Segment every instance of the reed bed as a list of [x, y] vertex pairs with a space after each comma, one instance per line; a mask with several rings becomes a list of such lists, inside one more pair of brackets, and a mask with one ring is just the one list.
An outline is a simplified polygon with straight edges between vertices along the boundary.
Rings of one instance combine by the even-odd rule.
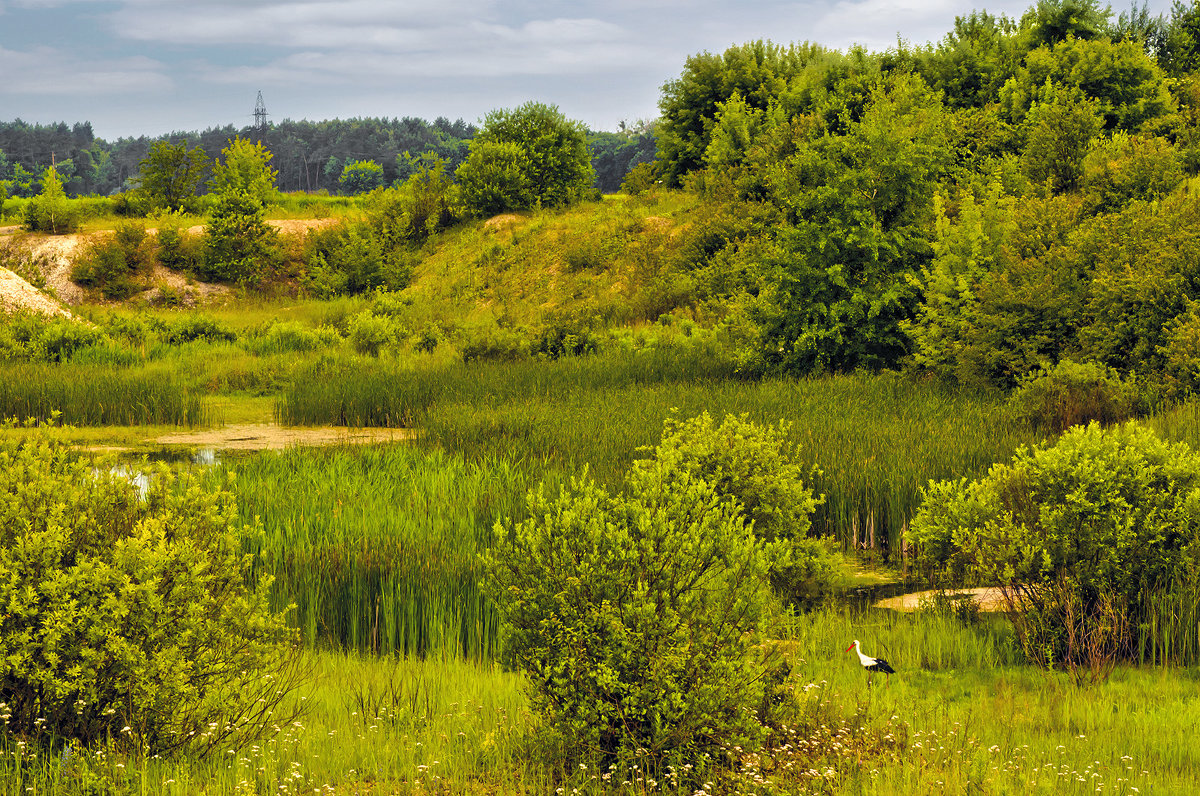
[[124, 368], [101, 365], [69, 363], [65, 364], [17, 363], [0, 363], [0, 417], [47, 421], [56, 411], [60, 422], [76, 425], [204, 425], [208, 420], [199, 394], [189, 390], [180, 378], [166, 368]]
[[306, 373], [286, 390], [276, 409], [281, 422], [420, 426], [425, 442], [479, 460], [499, 455], [554, 483], [587, 465], [595, 479], [615, 489], [639, 449], [656, 444], [670, 415], [745, 413], [763, 424], [787, 421], [804, 462], [818, 469], [813, 485], [826, 497], [813, 519], [815, 531], [836, 537], [847, 547], [874, 542], [876, 547], [899, 549], [903, 531], [919, 505], [921, 489], [932, 479], [980, 476], [994, 462], [1008, 459], [1018, 447], [1041, 438], [1025, 424], [1013, 418], [995, 395], [939, 387], [893, 374], [856, 374], [815, 379], [736, 380], [730, 362], [701, 349], [620, 352], [548, 362], [494, 363], [408, 371], [385, 363], [352, 371], [330, 363]]
[[279, 421], [291, 425], [320, 424], [356, 426], [424, 427], [437, 409], [451, 403], [485, 407], [514, 401], [536, 399], [550, 402], [578, 392], [601, 392], [630, 386], [669, 383], [693, 384], [723, 381], [734, 375], [734, 362], [705, 345], [613, 353], [588, 357], [565, 357], [554, 361], [535, 360], [464, 363], [426, 367], [408, 367], [395, 361], [363, 359], [321, 361], [301, 372], [282, 394], [276, 411]]
[[308, 645], [420, 656], [435, 654], [488, 659], [497, 632], [495, 614], [480, 590], [479, 553], [489, 545], [495, 520], [514, 513], [522, 503], [527, 484], [525, 473], [502, 460], [471, 464], [455, 456], [394, 445], [261, 454], [233, 462], [231, 478], [239, 509], [252, 529], [246, 539], [247, 551], [255, 555], [259, 573], [274, 575], [272, 598], [276, 608], [295, 603], [294, 619]]

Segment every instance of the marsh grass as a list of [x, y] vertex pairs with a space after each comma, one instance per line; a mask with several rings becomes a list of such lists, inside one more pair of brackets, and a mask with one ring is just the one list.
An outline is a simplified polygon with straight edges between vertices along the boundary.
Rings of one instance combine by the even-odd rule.
[[495, 614], [480, 590], [479, 553], [489, 545], [495, 520], [519, 512], [528, 483], [526, 474], [502, 459], [472, 464], [457, 456], [418, 450], [400, 444], [260, 454], [230, 462], [231, 482], [242, 515], [255, 529], [246, 539], [247, 551], [255, 555], [259, 572], [274, 575], [273, 600], [278, 608], [295, 602], [294, 619], [308, 645], [390, 653], [488, 658], [497, 632]]
[[[84, 781], [113, 783], [115, 792], [178, 794], [339, 793], [545, 794], [554, 792], [594, 794], [690, 794], [709, 781], [708, 793], [778, 794], [782, 793], [887, 794], [972, 793], [1003, 794], [1194, 793], [1200, 753], [1194, 739], [1200, 708], [1194, 696], [1200, 677], [1196, 670], [1119, 667], [1107, 682], [1081, 689], [1065, 673], [1044, 673], [1020, 664], [1009, 634], [986, 621], [966, 627], [942, 616], [830, 607], [791, 618], [780, 642], [793, 669], [794, 714], [758, 750], [729, 747], [719, 759], [678, 762], [676, 770], [619, 771], [596, 765], [565, 771], [537, 757], [536, 719], [530, 715], [521, 677], [488, 663], [434, 655], [426, 660], [312, 651], [303, 653], [314, 671], [313, 689], [302, 695], [307, 714], [258, 745], [210, 760], [119, 758], [101, 749], [64, 756], [60, 747], [14, 755], [14, 739], [6, 737], [0, 763], [0, 794], [87, 793]], [[869, 687], [856, 657], [843, 648], [858, 637], [869, 654], [887, 657], [898, 673]], [[699, 785], [687, 778], [696, 769], [704, 770]]]
[[749, 382], [734, 378], [734, 365], [717, 351], [700, 347], [610, 352], [590, 357], [510, 363], [483, 363], [413, 370], [385, 362], [352, 368], [329, 363], [307, 371], [281, 395], [278, 411], [281, 422], [421, 427], [425, 441], [476, 460], [500, 455], [554, 482], [586, 465], [597, 480], [615, 487], [640, 448], [657, 443], [665, 420], [672, 415], [747, 413], [754, 421], [771, 424], [786, 420], [805, 464], [818, 468], [814, 486], [826, 497], [813, 519], [815, 532], [837, 537], [847, 548], [868, 539], [873, 528], [877, 547], [898, 548], [903, 531], [920, 502], [920, 490], [932, 479], [980, 476], [994, 462], [1008, 459], [1018, 446], [1039, 440], [1039, 435], [1009, 414], [1000, 399], [989, 394], [949, 389], [891, 374], [855, 374], [814, 379]]
[[206, 412], [200, 395], [188, 389], [183, 380], [165, 367], [132, 369], [107, 365], [18, 363], [0, 363], [0, 417], [47, 421], [54, 412], [60, 412], [59, 422], [77, 425], [201, 425], [207, 422]]

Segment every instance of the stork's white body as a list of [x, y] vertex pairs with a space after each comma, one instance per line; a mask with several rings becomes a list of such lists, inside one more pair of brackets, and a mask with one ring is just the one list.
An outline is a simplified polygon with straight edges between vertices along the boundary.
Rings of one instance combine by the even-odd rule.
[[870, 684], [871, 678], [874, 672], [881, 671], [889, 676], [888, 682], [890, 683], [890, 675], [894, 670], [885, 659], [870, 657], [862, 652], [859, 641], [855, 639], [847, 650], [854, 649], [859, 659], [860, 663], [868, 673], [868, 684]]

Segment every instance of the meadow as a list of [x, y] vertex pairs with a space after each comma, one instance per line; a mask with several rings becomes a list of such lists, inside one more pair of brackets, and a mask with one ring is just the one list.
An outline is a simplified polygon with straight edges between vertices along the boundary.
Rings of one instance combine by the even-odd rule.
[[[770, 635], [789, 666], [793, 714], [758, 750], [732, 748], [680, 770], [564, 770], [547, 751], [521, 674], [502, 670], [494, 658], [502, 630], [481, 586], [480, 554], [494, 544], [497, 520], [524, 517], [529, 489], [556, 490], [581, 473], [616, 491], [628, 466], [657, 442], [667, 418], [735, 414], [784, 428], [822, 501], [813, 515], [813, 529], [856, 562], [855, 584], [922, 584], [903, 538], [930, 479], [976, 478], [1016, 450], [1048, 440], [999, 390], [963, 388], [896, 372], [753, 378], [743, 370], [727, 327], [708, 328], [686, 313], [646, 323], [635, 309], [602, 314], [622, 300], [586, 257], [538, 282], [507, 258], [562, 257], [579, 220], [561, 212], [502, 226], [458, 229], [420, 265], [420, 299], [386, 292], [331, 300], [234, 294], [225, 304], [193, 309], [97, 304], [79, 309], [94, 331], [77, 333], [51, 323], [0, 340], [14, 354], [0, 365], [0, 415], [64, 424], [48, 432], [84, 447], [122, 447], [137, 456], [163, 453], [153, 438], [171, 428], [254, 422], [407, 428], [415, 433], [408, 443], [218, 456], [218, 465], [193, 471], [198, 480], [227, 485], [236, 498], [254, 576], [271, 575], [271, 601], [299, 632], [311, 685], [295, 697], [303, 717], [217, 759], [160, 758], [64, 745], [56, 739], [6, 737], [0, 764], [0, 793], [678, 793], [1143, 793], [1191, 791], [1200, 766], [1192, 735], [1200, 717], [1200, 620], [1194, 587], [1183, 582], [1146, 597], [1158, 608], [1141, 632], [1135, 664], [1119, 666], [1105, 682], [1081, 688], [1065, 673], [1028, 667], [1003, 617], [957, 617], [932, 605], [911, 615], [873, 608], [849, 591], [801, 614], [775, 610]], [[1163, 404], [1142, 421], [1166, 438], [1200, 445], [1200, 403]], [[610, 201], [600, 205], [597, 235], [637, 237], [629, 205]], [[869, 686], [848, 644], [856, 638], [899, 672]], [[663, 263], [616, 248], [612, 276], [655, 278]], [[537, 349], [555, 322], [562, 335], [587, 341], [579, 356]], [[537, 301], [549, 293], [560, 316], [539, 327]], [[362, 341], [365, 318], [384, 325], [376, 350]], [[692, 207], [675, 198], [659, 210], [686, 218]], [[479, 297], [505, 294], [509, 317]]]

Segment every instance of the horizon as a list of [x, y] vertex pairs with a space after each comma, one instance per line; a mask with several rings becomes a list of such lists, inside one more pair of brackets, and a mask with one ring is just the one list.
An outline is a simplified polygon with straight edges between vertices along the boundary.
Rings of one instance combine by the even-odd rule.
[[[460, 119], [476, 126], [488, 112], [533, 100], [553, 105], [594, 131], [615, 131], [621, 123], [657, 119], [662, 85], [679, 76], [688, 57], [763, 38], [782, 44], [812, 41], [840, 51], [859, 44], [870, 50], [938, 41], [952, 29], [955, 17], [980, 9], [1018, 19], [1032, 3], [1015, 0], [980, 4], [965, 0], [756, 0], [737, 4], [727, 0], [583, 1], [566, 8], [541, 0], [446, 0], [441, 3], [398, 4], [377, 0], [346, 0], [336, 4], [315, 0], [199, 0], [184, 7], [166, 0], [0, 0], [0, 114], [32, 124], [90, 123], [97, 138], [109, 140], [251, 125], [257, 91], [262, 91], [270, 119], [301, 121], [370, 118]], [[1154, 0], [1147, 5], [1152, 14], [1170, 13], [1171, 0]]]

